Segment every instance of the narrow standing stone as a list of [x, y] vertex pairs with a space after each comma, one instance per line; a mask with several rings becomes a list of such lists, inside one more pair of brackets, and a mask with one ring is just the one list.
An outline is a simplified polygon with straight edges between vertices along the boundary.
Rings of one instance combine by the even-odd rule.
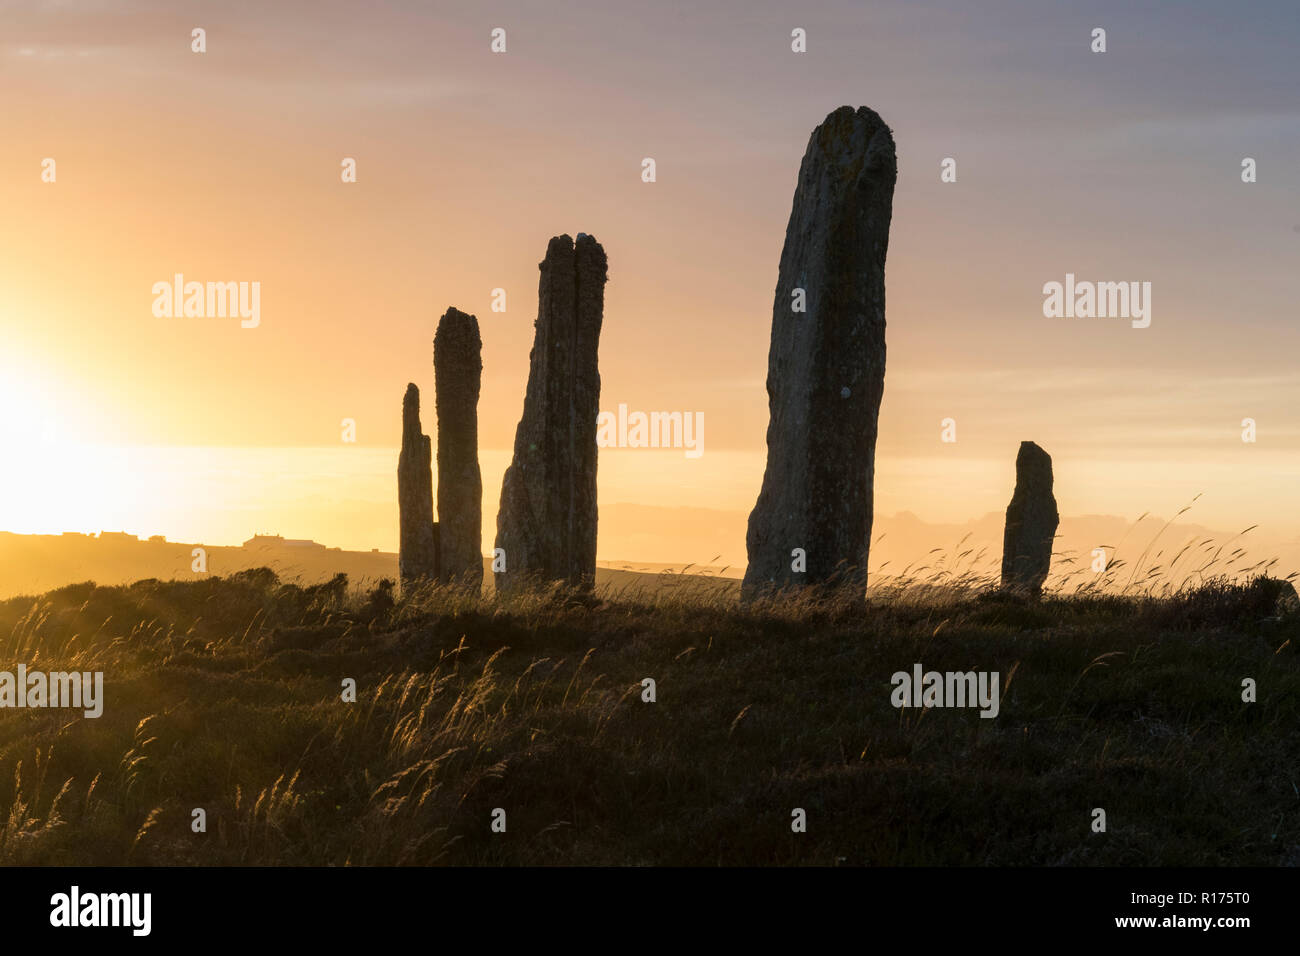
[[1006, 513], [1002, 567], [1002, 589], [1037, 597], [1048, 574], [1053, 543], [1059, 520], [1054, 494], [1051, 456], [1032, 441], [1022, 441], [1016, 460], [1016, 482], [1012, 498]]
[[433, 520], [431, 446], [429, 437], [422, 433], [419, 415], [419, 391], [416, 384], [408, 384], [403, 403], [403, 435], [398, 467], [399, 523], [399, 573], [404, 590], [422, 581], [435, 581], [438, 576], [438, 560], [437, 527]]
[[597, 351], [603, 316], [603, 294], [608, 265], [604, 251], [594, 238], [580, 233], [576, 243], [565, 234], [551, 239], [540, 270], [538, 315], [522, 416], [517, 429], [513, 459], [503, 481], [495, 548], [504, 551], [505, 571], [494, 574], [497, 590], [504, 591], [530, 583], [543, 584], [559, 580], [575, 588], [589, 588], [594, 581], [597, 525], [596, 438], [600, 385]]
[[439, 583], [462, 585], [476, 591], [482, 586], [483, 562], [481, 547], [482, 485], [477, 450], [477, 408], [481, 385], [481, 340], [477, 318], [450, 307], [439, 321], [434, 341], [435, 388], [437, 421], [437, 505], [439, 533]]
[[833, 585], [864, 593], [873, 510], [874, 455], [885, 368], [885, 264], [897, 169], [893, 135], [882, 119], [871, 109], [842, 107], [834, 111], [811, 135], [801, 166], [780, 262], [773, 315], [767, 381], [770, 417], [767, 433], [768, 457], [761, 492], [750, 516], [747, 537], [748, 564], [741, 591], [746, 600], [790, 585]]

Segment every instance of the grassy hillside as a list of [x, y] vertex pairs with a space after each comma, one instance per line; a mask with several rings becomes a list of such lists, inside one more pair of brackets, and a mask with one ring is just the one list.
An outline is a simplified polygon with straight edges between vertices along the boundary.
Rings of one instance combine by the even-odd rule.
[[[11, 864], [774, 864], [1297, 865], [1300, 853], [1300, 622], [1278, 611], [1279, 582], [1210, 585], [1171, 598], [1078, 596], [1023, 606], [975, 591], [906, 588], [872, 596], [866, 611], [828, 601], [786, 600], [743, 609], [713, 580], [586, 599], [540, 594], [502, 602], [435, 590], [397, 604], [388, 590], [349, 594], [344, 581], [306, 589], [280, 583], [271, 572], [248, 571], [222, 579], [102, 588], [88, 583], [0, 603], [0, 669], [104, 671], [106, 702], [99, 720], [68, 710], [0, 709], [0, 815], [0, 861]], [[893, 708], [890, 676], [919, 662], [928, 670], [992, 670], [1005, 688], [998, 718], [982, 719], [976, 710]], [[1258, 703], [1241, 702], [1244, 677], [1258, 682]], [[790, 831], [793, 808], [807, 810], [807, 833]], [[1107, 811], [1107, 833], [1090, 832], [1095, 807]], [[207, 833], [191, 831], [192, 809], [206, 809]], [[506, 833], [489, 828], [495, 807], [507, 811]], [[656, 681], [657, 702], [642, 702], [642, 679]], [[340, 699], [344, 678], [356, 680], [356, 703]]]

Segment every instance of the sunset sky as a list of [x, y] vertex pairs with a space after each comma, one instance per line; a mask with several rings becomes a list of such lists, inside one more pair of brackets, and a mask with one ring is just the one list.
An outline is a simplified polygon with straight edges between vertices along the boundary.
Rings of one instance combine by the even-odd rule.
[[[600, 356], [603, 408], [703, 412], [705, 454], [612, 449], [600, 453], [600, 501], [749, 512], [761, 483], [768, 412], [764, 384], [777, 266], [801, 157], [812, 129], [838, 105], [872, 106], [895, 131], [899, 172], [886, 274], [888, 363], [877, 454], [876, 513], [912, 512], [930, 522], [962, 522], [1007, 507], [1019, 441], [1032, 438], [1053, 455], [1061, 515], [1173, 513], [1198, 492], [1197, 521], [1233, 531], [1257, 522], [1280, 540], [1300, 538], [1300, 94], [1294, 62], [1300, 31], [1294, 4], [958, 2], [442, 3], [3, 1], [0, 37], [0, 329], [0, 531], [112, 530], [230, 545], [261, 530], [358, 549], [397, 548], [396, 463], [405, 383], [422, 387], [425, 431], [434, 434], [432, 340], [436, 319], [450, 304], [478, 316], [483, 337], [482, 450], [486, 550], [522, 404], [537, 301], [538, 264], [552, 235], [591, 233], [610, 259]], [[244, 330], [236, 318], [155, 318], [152, 287], [178, 273], [193, 281], [260, 281], [260, 326]], [[1065, 278], [1152, 283], [1151, 327], [1115, 318], [1044, 318], [1043, 285]], [[631, 557], [632, 541], [600, 539], [601, 557]], [[489, 52], [492, 28], [506, 29], [507, 53]], [[1090, 52], [1092, 28], [1107, 29], [1107, 53]], [[357, 183], [339, 181], [343, 157], [356, 158]], [[957, 443], [940, 442], [940, 421], [956, 419]], [[207, 53], [191, 53], [192, 28], [206, 29]], [[1257, 160], [1258, 182], [1242, 183], [1242, 158]], [[957, 182], [939, 181], [944, 157], [957, 160]], [[790, 51], [793, 28], [807, 30], [807, 53]], [[642, 158], [656, 159], [657, 182], [641, 182]], [[341, 441], [342, 419], [356, 420], [357, 443]], [[507, 312], [489, 309], [496, 287], [507, 290]], [[1246, 417], [1257, 421], [1258, 441], [1240, 440]], [[41, 182], [44, 158], [56, 160], [57, 181]]]

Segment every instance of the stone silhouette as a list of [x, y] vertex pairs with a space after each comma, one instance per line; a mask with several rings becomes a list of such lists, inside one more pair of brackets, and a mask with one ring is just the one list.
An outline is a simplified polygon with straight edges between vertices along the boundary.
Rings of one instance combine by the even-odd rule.
[[1020, 445], [1016, 461], [1016, 484], [1006, 515], [1002, 569], [1002, 589], [1037, 598], [1048, 573], [1053, 542], [1060, 519], [1053, 493], [1052, 458], [1034, 442], [1024, 441]]
[[747, 535], [748, 563], [741, 594], [747, 600], [780, 588], [803, 585], [846, 587], [864, 594], [873, 508], [874, 455], [885, 368], [885, 265], [897, 169], [893, 136], [881, 118], [872, 109], [842, 106], [813, 131], [803, 158], [780, 262], [773, 315], [767, 380], [770, 420], [767, 432], [768, 457], [760, 495], [750, 516]]
[[482, 485], [477, 450], [477, 409], [481, 385], [481, 340], [477, 319], [452, 307], [440, 319], [434, 339], [435, 390], [437, 423], [437, 506], [439, 537], [439, 583], [462, 585], [477, 591], [484, 577], [481, 547]]
[[522, 416], [517, 429], [512, 463], [504, 475], [495, 547], [504, 553], [505, 570], [494, 573], [498, 591], [559, 581], [576, 588], [587, 589], [594, 582], [597, 526], [596, 481], [597, 455], [596, 437], [600, 384], [597, 357], [607, 270], [606, 253], [593, 237], [580, 233], [575, 243], [567, 234], [551, 239], [540, 270], [538, 315]]
[[431, 445], [429, 437], [422, 433], [419, 412], [419, 391], [416, 384], [408, 384], [403, 403], [403, 434], [398, 466], [399, 524], [399, 574], [404, 590], [422, 581], [436, 581], [438, 577], [438, 529], [433, 520]]

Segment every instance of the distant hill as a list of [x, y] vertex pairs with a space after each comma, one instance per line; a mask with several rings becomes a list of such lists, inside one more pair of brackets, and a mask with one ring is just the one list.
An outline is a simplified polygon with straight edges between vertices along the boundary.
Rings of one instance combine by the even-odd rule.
[[269, 566], [287, 580], [315, 583], [342, 572], [358, 583], [397, 575], [397, 555], [383, 552], [348, 552], [319, 545], [295, 546], [210, 547], [197, 543], [168, 542], [156, 539], [141, 540], [132, 535], [110, 533], [97, 536], [75, 534], [53, 535], [19, 535], [0, 532], [0, 597], [38, 593], [71, 583], [90, 580], [108, 586], [149, 578], [191, 580], [203, 576], [192, 570], [195, 548], [205, 549], [208, 574], [224, 576], [253, 567]]
[[[313, 542], [258, 535], [239, 546], [207, 546], [118, 533], [46, 535], [22, 535], [0, 532], [0, 598], [41, 592], [90, 579], [104, 585], [124, 584], [145, 578], [193, 580], [194, 548], [206, 548], [208, 574], [223, 576], [254, 567], [270, 567], [284, 579], [311, 585], [345, 572], [355, 587], [398, 576], [397, 553], [388, 551], [346, 551]], [[1165, 518], [1148, 515], [1138, 522], [1112, 515], [1063, 516], [1054, 549], [1053, 574], [1057, 578], [1091, 565], [1093, 548], [1106, 548], [1108, 560], [1124, 561], [1118, 580], [1125, 581], [1141, 559], [1141, 572], [1165, 567], [1186, 547], [1171, 579], [1176, 581], [1219, 551], [1216, 571], [1240, 572], [1276, 558], [1268, 573], [1281, 578], [1300, 569], [1300, 541], [1269, 538], [1267, 528], [1225, 531], [1180, 521], [1165, 528]], [[747, 512], [615, 503], [600, 506], [600, 540], [635, 548], [635, 556], [598, 560], [598, 585], [636, 589], [672, 586], [678, 573], [734, 580], [744, 573]], [[996, 577], [1000, 561], [1003, 515], [994, 512], [962, 524], [930, 523], [909, 512], [877, 517], [873, 529], [869, 572], [878, 583], [896, 575], [923, 577], [955, 568]]]
[[[240, 547], [216, 546], [141, 538], [123, 533], [44, 535], [20, 535], [0, 531], [0, 599], [41, 593], [73, 583], [92, 581], [104, 586], [123, 585], [147, 578], [193, 580], [206, 576], [193, 570], [195, 548], [205, 549], [207, 576], [226, 576], [239, 571], [268, 566], [284, 580], [306, 585], [325, 581], [339, 573], [346, 573], [352, 586], [366, 588], [385, 578], [398, 578], [398, 554], [384, 551], [346, 551], [309, 541], [297, 542], [271, 536], [256, 536]], [[637, 562], [606, 563], [597, 569], [597, 587], [614, 589], [628, 596], [678, 585], [684, 581], [676, 574], [683, 566]], [[703, 585], [704, 579], [695, 577], [718, 569], [690, 568], [689, 580]], [[490, 559], [485, 558], [485, 578], [491, 586]], [[738, 583], [730, 579], [720, 585], [724, 592]]]
[[[1240, 570], [1260, 561], [1279, 559], [1270, 573], [1283, 577], [1300, 569], [1300, 541], [1272, 535], [1265, 525], [1237, 538], [1243, 528], [1215, 529], [1188, 520], [1195, 510], [1162, 531], [1169, 518], [1150, 514], [1140, 520], [1114, 515], [1063, 515], [1054, 547], [1054, 572], [1091, 564], [1093, 548], [1106, 548], [1109, 561], [1117, 556], [1130, 569], [1145, 552], [1144, 569], [1171, 560], [1186, 543], [1214, 542], [1213, 548], [1231, 541], [1222, 554], [1223, 564], [1237, 547], [1245, 550], [1230, 570]], [[743, 574], [748, 511], [660, 507], [614, 502], [600, 505], [600, 538], [628, 548], [628, 560], [603, 562], [609, 566], [641, 568], [667, 562], [678, 568], [690, 561], [729, 576]], [[908, 511], [875, 516], [868, 569], [874, 578], [932, 568], [941, 558], [949, 568], [960, 554], [963, 567], [975, 564], [996, 576], [1001, 558], [1004, 513], [992, 512], [962, 523], [937, 523], [927, 521]], [[1179, 566], [1190, 564], [1191, 552], [1183, 556]]]

